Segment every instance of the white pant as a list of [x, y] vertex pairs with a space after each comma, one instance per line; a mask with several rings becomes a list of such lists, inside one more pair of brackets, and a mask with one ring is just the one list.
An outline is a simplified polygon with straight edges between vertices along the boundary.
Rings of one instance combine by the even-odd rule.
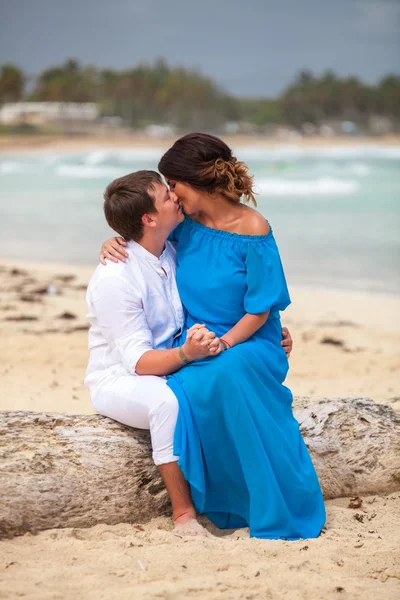
[[111, 418], [123, 424], [140, 429], [150, 429], [153, 452], [153, 459], [156, 465], [177, 461], [178, 457], [173, 455], [173, 443], [174, 433], [178, 412], [178, 400], [166, 383], [166, 379], [156, 376], [145, 376], [121, 375], [110, 381], [97, 385], [91, 392], [92, 403], [96, 411], [100, 414]]

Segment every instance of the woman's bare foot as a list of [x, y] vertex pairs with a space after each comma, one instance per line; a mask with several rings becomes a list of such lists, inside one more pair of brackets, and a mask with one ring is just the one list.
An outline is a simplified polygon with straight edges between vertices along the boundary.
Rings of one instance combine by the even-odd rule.
[[175, 535], [180, 537], [193, 536], [201, 536], [206, 537], [208, 534], [207, 530], [198, 522], [195, 515], [190, 512], [179, 516], [174, 521], [175, 526], [172, 532]]

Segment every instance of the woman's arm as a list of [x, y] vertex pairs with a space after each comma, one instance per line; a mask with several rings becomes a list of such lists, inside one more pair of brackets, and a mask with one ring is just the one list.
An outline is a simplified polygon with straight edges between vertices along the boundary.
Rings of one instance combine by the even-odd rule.
[[270, 311], [254, 315], [247, 313], [227, 333], [222, 336], [224, 341], [226, 341], [232, 347], [245, 341], [250, 337], [264, 325], [268, 318]]
[[[243, 318], [222, 337], [232, 347], [245, 341], [264, 325], [268, 318], [270, 310], [257, 314], [246, 313]], [[252, 236], [262, 236], [270, 234], [270, 226], [263, 216], [253, 209], [247, 211], [242, 218], [241, 223], [242, 228], [241, 233]]]
[[[282, 327], [282, 339], [281, 344], [288, 358], [289, 358], [293, 348], [293, 340], [291, 336], [290, 332], [287, 327]], [[197, 324], [191, 327], [187, 332], [187, 339], [195, 335], [196, 331], [204, 326], [200, 324]]]

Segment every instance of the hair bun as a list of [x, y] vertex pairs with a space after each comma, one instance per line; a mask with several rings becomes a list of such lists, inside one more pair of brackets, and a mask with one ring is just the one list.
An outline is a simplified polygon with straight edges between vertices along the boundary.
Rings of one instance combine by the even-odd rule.
[[214, 174], [217, 185], [216, 190], [235, 202], [239, 202], [243, 195], [246, 202], [252, 201], [256, 205], [253, 189], [253, 177], [249, 174], [247, 165], [243, 162], [239, 161], [233, 155], [229, 160], [217, 159], [214, 164]]

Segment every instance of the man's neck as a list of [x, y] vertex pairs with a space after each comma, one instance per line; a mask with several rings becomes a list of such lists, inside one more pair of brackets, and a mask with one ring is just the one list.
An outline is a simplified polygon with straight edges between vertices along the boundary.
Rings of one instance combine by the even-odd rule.
[[163, 252], [165, 248], [166, 240], [164, 239], [160, 239], [153, 237], [149, 237], [144, 235], [138, 243], [150, 253], [159, 258]]

